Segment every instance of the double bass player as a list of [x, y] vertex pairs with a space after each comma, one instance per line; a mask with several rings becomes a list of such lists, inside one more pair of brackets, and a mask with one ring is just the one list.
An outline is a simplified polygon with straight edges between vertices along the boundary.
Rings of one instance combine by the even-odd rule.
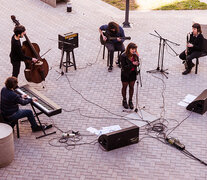
[[20, 38], [23, 38], [26, 33], [26, 30], [24, 26], [20, 25], [19, 26], [15, 26], [14, 30], [14, 34], [11, 39], [11, 47], [10, 58], [12, 66], [13, 66], [12, 75], [13, 76], [17, 78], [19, 74], [20, 71], [21, 61], [27, 60], [25, 59], [33, 61], [35, 64], [37, 61], [37, 59], [35, 58], [29, 57], [24, 55], [23, 51], [22, 53], [22, 48]]

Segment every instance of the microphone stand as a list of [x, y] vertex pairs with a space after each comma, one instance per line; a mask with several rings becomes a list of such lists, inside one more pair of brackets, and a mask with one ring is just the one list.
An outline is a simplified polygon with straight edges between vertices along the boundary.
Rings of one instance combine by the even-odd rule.
[[[140, 83], [140, 87], [142, 87], [141, 72], [141, 70], [139, 66], [137, 66], [137, 73], [136, 78], [137, 76], [136, 80], [137, 78], [136, 82], [137, 86], [136, 84], [136, 106], [134, 112], [136, 112], [138, 115], [138, 95], [139, 81]], [[142, 116], [139, 115], [141, 119], [142, 119]]]
[[147, 73], [156, 73], [158, 72], [162, 74], [168, 79], [167, 75], [165, 75], [170, 73], [166, 72], [169, 69], [165, 69], [164, 71], [163, 67], [164, 57], [164, 52], [165, 46], [166, 44], [169, 48], [170, 47], [171, 51], [172, 49], [173, 51], [176, 55], [178, 55], [172, 48], [172, 46], [171, 48], [167, 42], [169, 42], [175, 45], [179, 46], [181, 44], [178, 44], [169, 40], [168, 40], [164, 38], [155, 30], [154, 31], [156, 34], [157, 35], [150, 33], [149, 34], [156, 37], [160, 39], [159, 45], [158, 60], [158, 64], [156, 69], [147, 71]]

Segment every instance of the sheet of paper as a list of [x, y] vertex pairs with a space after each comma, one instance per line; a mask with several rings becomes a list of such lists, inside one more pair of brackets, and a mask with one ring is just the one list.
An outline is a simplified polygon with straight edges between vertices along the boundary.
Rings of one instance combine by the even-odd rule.
[[88, 131], [99, 136], [103, 134], [105, 134], [115, 131], [121, 130], [121, 127], [118, 125], [112, 125], [114, 126], [103, 127], [99, 130], [96, 129], [92, 127], [87, 128], [87, 132]]
[[182, 101], [189, 103], [191, 103], [196, 97], [196, 96], [189, 94], [188, 94], [184, 97], [186, 98]]
[[181, 101], [177, 104], [184, 107], [187, 107], [188, 105], [189, 104], [182, 101]]

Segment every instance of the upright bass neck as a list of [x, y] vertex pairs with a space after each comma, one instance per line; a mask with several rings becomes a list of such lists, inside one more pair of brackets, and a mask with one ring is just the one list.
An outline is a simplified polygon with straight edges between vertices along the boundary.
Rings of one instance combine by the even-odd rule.
[[24, 36], [30, 47], [35, 56], [38, 60], [41, 60], [41, 57], [40, 56], [36, 51], [34, 47], [26, 34], [24, 34]]

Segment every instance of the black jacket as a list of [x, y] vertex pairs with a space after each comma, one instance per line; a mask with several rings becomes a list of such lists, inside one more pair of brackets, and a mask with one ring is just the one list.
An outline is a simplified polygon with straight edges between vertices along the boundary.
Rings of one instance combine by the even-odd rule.
[[[129, 59], [128, 58], [125, 53], [123, 53], [120, 58], [121, 64], [121, 72], [124, 76], [128, 76], [130, 73], [132, 68], [134, 67], [137, 75], [137, 66], [133, 65], [132, 61]], [[139, 57], [137, 56], [135, 56], [137, 62], [139, 59]]]
[[32, 60], [32, 58], [24, 55], [22, 51], [22, 47], [20, 41], [21, 40], [16, 40], [13, 34], [11, 41], [11, 50], [10, 54], [11, 62], [18, 61], [28, 60]]
[[31, 98], [25, 99], [22, 98], [21, 95], [17, 94], [16, 92], [5, 87], [3, 87], [1, 91], [1, 112], [5, 117], [8, 116], [12, 115], [13, 114], [19, 110], [19, 108], [18, 104], [24, 105], [28, 104], [32, 102], [32, 100]]
[[191, 32], [190, 37], [189, 43], [193, 44], [193, 47], [189, 47], [188, 49], [189, 53], [191, 53], [195, 51], [203, 51], [203, 40], [204, 38], [202, 34], [198, 34], [198, 36], [197, 37], [193, 36], [193, 32], [192, 34]]

